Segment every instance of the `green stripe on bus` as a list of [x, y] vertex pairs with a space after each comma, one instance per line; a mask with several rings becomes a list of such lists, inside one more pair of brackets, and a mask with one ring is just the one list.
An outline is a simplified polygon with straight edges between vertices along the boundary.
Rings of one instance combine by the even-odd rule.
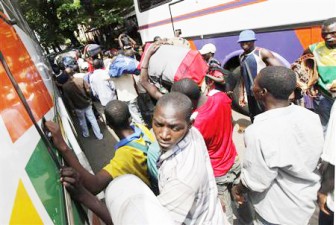
[[[32, 183], [39, 197], [50, 217], [55, 225], [61, 225], [66, 224], [65, 209], [65, 205], [63, 195], [63, 191], [62, 186], [59, 180], [60, 176], [59, 172], [54, 162], [50, 156], [42, 140], [40, 140], [30, 159], [25, 168]], [[84, 220], [79, 215], [75, 206], [74, 209], [74, 216], [75, 224], [84, 224]]]

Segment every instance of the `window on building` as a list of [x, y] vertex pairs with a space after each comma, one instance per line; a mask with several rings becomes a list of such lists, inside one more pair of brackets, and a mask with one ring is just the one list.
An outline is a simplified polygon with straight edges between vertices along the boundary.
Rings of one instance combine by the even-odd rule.
[[173, 1], [171, 0], [138, 0], [139, 11], [142, 12], [146, 11], [155, 7], [159, 6], [168, 2]]

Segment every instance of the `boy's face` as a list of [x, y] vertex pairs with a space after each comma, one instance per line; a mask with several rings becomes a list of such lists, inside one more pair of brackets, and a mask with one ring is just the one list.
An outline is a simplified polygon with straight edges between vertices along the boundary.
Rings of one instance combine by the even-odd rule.
[[165, 152], [173, 147], [179, 142], [183, 139], [189, 130], [190, 126], [190, 122], [186, 120], [186, 116], [184, 112], [177, 110], [179, 109], [174, 109], [168, 105], [168, 106], [164, 107], [160, 106], [157, 106], [154, 112], [153, 120], [152, 127], [153, 125], [153, 130], [159, 145], [160, 145], [162, 151]]

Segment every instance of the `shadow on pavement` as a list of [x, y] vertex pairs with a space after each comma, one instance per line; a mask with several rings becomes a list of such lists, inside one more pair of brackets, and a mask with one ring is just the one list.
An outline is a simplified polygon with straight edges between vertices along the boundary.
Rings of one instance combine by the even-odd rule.
[[78, 134], [77, 139], [91, 166], [94, 173], [98, 172], [111, 160], [114, 155], [115, 151], [114, 150], [114, 146], [117, 142], [106, 126], [106, 124], [98, 120], [97, 121], [104, 137], [102, 140], [98, 140], [94, 135], [91, 128], [89, 129], [90, 133], [90, 137], [84, 138], [81, 134], [81, 130], [79, 126], [77, 118], [72, 117], [74, 125]]

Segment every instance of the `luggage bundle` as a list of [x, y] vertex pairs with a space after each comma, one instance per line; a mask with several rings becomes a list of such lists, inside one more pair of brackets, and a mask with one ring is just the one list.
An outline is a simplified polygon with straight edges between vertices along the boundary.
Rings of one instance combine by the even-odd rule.
[[119, 54], [116, 58], [111, 64], [109, 68], [109, 73], [110, 77], [119, 77], [123, 74], [136, 74], [138, 75], [140, 71], [137, 68], [139, 64], [139, 63], [136, 59], [126, 56]]
[[[189, 78], [194, 80], [200, 87], [205, 77], [206, 73], [208, 69], [208, 66], [201, 56], [198, 51], [193, 50], [183, 47], [171, 45], [162, 45], [150, 59], [148, 69], [148, 74], [151, 80], [155, 83], [161, 83], [163, 81], [167, 83], [171, 84], [181, 79], [185, 78]], [[147, 44], [144, 55], [141, 57], [143, 58], [149, 46]], [[141, 61], [140, 64], [138, 68], [141, 66]]]

